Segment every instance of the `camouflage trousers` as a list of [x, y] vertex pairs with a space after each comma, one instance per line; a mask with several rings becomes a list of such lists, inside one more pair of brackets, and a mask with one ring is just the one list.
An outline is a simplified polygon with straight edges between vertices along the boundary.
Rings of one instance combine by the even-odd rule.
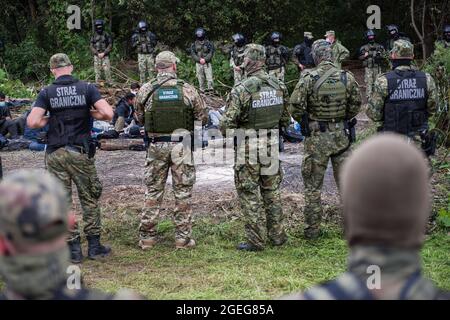
[[235, 85], [243, 80], [243, 72], [242, 70], [238, 71], [237, 70], [233, 70], [234, 72], [234, 85]]
[[368, 68], [366, 66], [365, 70], [365, 74], [366, 92], [366, 97], [369, 99], [371, 97], [373, 89], [373, 86], [377, 78], [381, 73], [381, 69], [380, 67]]
[[244, 164], [236, 163], [234, 167], [234, 178], [242, 213], [247, 241], [255, 247], [262, 249], [266, 243], [265, 239], [266, 229], [269, 240], [275, 245], [284, 243], [287, 237], [284, 228], [284, 217], [282, 209], [280, 194], [280, 187], [282, 180], [282, 171], [279, 159], [276, 159], [278, 165], [273, 174], [264, 174], [263, 169], [269, 166], [262, 164], [258, 157], [257, 161], [250, 162], [248, 156], [246, 155]]
[[196, 63], [196, 73], [199, 84], [200, 91], [204, 92], [206, 89], [209, 90], [213, 90], [214, 85], [213, 82], [213, 74], [212, 65], [211, 63], [207, 63], [203, 65], [199, 63]]
[[153, 78], [155, 61], [153, 55], [151, 54], [138, 54], [138, 64], [139, 68], [140, 80], [141, 84], [145, 84], [148, 80]]
[[[61, 148], [46, 156], [46, 162], [48, 171], [61, 181], [67, 191], [69, 206], [72, 206], [72, 182], [74, 182], [77, 188], [79, 200], [81, 205], [84, 225], [84, 233], [89, 236], [94, 235], [100, 235], [101, 231], [101, 213], [98, 201], [102, 193], [102, 184], [98, 178], [94, 159], [89, 159], [87, 155], [72, 151], [68, 151], [63, 148]], [[69, 241], [75, 240], [80, 237], [78, 221], [70, 232]]]
[[322, 215], [321, 192], [325, 173], [330, 159], [332, 163], [334, 178], [339, 188], [339, 171], [340, 167], [350, 151], [348, 150], [344, 151], [348, 146], [349, 140], [344, 131], [344, 127], [343, 123], [329, 123], [326, 132], [319, 132], [317, 121], [309, 124], [313, 131], [310, 137], [305, 138], [304, 147], [304, 156], [302, 166], [302, 175], [305, 189], [304, 193], [305, 201], [305, 207], [304, 211], [305, 221], [305, 236], [309, 238], [316, 237], [319, 233], [319, 228]]
[[141, 239], [147, 239], [157, 237], [157, 232], [156, 228], [160, 215], [160, 211], [169, 170], [172, 176], [172, 184], [175, 200], [175, 207], [172, 218], [176, 228], [175, 240], [187, 240], [191, 238], [192, 226], [191, 215], [192, 217], [192, 207], [191, 203], [192, 191], [196, 178], [192, 152], [189, 148], [184, 148], [182, 143], [163, 143], [150, 144], [145, 165], [145, 173], [144, 178], [147, 189], [145, 196], [145, 204], [141, 214], [141, 221], [139, 229]]
[[276, 69], [270, 70], [268, 71], [269, 75], [273, 75], [274, 76], [281, 81], [284, 82], [285, 76], [285, 67], [283, 66], [281, 67]]
[[94, 56], [94, 63], [95, 79], [96, 83], [98, 83], [102, 77], [101, 76], [102, 71], [104, 72], [104, 76], [105, 76], [104, 80], [108, 83], [112, 83], [111, 73], [111, 69], [110, 60], [108, 56], [106, 56], [102, 59], [97, 56]]

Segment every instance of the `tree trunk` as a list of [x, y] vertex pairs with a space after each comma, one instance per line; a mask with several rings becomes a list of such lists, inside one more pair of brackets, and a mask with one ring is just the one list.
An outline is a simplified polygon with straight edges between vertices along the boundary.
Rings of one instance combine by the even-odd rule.
[[[410, 5], [410, 11], [412, 24], [415, 31], [420, 41], [422, 47], [423, 61], [425, 61], [426, 57], [426, 46], [424, 40], [424, 34], [420, 32], [415, 21], [414, 4], [414, 0], [411, 0]], [[424, 23], [424, 19], [426, 8], [426, 0], [425, 0], [424, 5], [422, 21], [422, 28]]]
[[91, 25], [92, 33], [96, 32], [95, 31], [95, 0], [91, 0]]
[[28, 0], [29, 10], [30, 10], [30, 14], [33, 24], [35, 24], [37, 20], [37, 5], [36, 0]]

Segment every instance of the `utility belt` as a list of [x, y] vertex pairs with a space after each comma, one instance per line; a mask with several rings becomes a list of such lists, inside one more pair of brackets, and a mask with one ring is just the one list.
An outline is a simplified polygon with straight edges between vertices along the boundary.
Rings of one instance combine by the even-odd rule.
[[312, 133], [313, 132], [320, 132], [324, 133], [328, 131], [333, 131], [344, 130], [345, 128], [344, 120], [342, 119], [332, 119], [325, 121], [321, 121], [313, 120], [309, 121], [309, 127]]
[[[180, 136], [176, 138], [173, 141], [172, 136], [154, 136], [150, 134], [147, 134], [148, 138], [148, 142], [152, 144], [159, 143], [170, 142], [174, 143], [178, 143], [183, 142], [184, 138], [184, 136]], [[194, 143], [193, 134], [190, 134], [192, 144]]]
[[47, 148], [47, 153], [50, 154], [58, 150], [59, 149], [63, 149], [69, 152], [73, 152], [83, 154], [87, 154], [89, 159], [91, 159], [95, 156], [97, 148], [99, 145], [98, 141], [94, 140], [91, 140], [87, 141], [85, 146], [70, 144], [63, 146], [55, 148], [51, 147]]

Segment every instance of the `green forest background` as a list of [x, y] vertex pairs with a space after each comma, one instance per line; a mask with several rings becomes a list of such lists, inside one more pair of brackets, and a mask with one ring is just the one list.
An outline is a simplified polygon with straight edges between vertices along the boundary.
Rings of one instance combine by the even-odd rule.
[[[386, 37], [385, 26], [392, 23], [396, 24], [414, 40], [418, 57], [422, 54], [420, 39], [412, 27], [411, 3], [418, 28], [426, 35], [424, 42], [427, 57], [432, 51], [434, 42], [441, 34], [443, 24], [449, 19], [449, 0], [353, 1], [317, 0], [313, 2], [304, 0], [234, 0], [185, 0], [181, 1], [127, 0], [2, 0], [0, 11], [0, 38], [5, 42], [4, 65], [5, 72], [0, 73], [0, 78], [8, 77], [8, 86], [3, 85], [3, 91], [18, 91], [23, 96], [34, 95], [30, 90], [24, 90], [17, 81], [44, 84], [51, 80], [48, 65], [49, 56], [57, 52], [67, 52], [76, 68], [77, 76], [83, 79], [93, 79], [92, 58], [89, 47], [93, 19], [100, 18], [106, 21], [108, 32], [112, 33], [115, 42], [112, 58], [112, 65], [118, 67], [125, 62], [137, 58], [131, 48], [130, 38], [139, 20], [146, 20], [160, 41], [180, 55], [182, 62], [180, 68], [183, 79], [195, 80], [193, 66], [189, 60], [186, 51], [192, 41], [195, 28], [201, 26], [207, 30], [209, 39], [223, 43], [229, 42], [232, 34], [242, 32], [249, 40], [262, 43], [273, 30], [282, 32], [284, 44], [291, 48], [302, 41], [304, 30], [312, 31], [316, 38], [321, 38], [326, 30], [334, 29], [338, 37], [356, 58], [358, 48], [362, 45], [368, 16], [366, 10], [369, 5], [380, 5], [382, 29], [378, 31], [378, 41], [384, 43]], [[215, 78], [228, 86], [233, 82], [226, 55], [218, 49], [214, 62]], [[81, 30], [70, 31], [66, 25], [70, 14], [66, 12], [69, 5], [78, 5], [81, 9], [82, 21]], [[288, 70], [287, 81], [298, 78], [295, 68], [292, 64]], [[136, 73], [126, 74], [134, 79], [138, 78]]]

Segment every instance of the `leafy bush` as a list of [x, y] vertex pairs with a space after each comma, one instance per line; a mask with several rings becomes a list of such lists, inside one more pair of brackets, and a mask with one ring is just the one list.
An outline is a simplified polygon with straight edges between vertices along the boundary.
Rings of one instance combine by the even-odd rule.
[[8, 79], [7, 73], [2, 69], [0, 69], [0, 91], [7, 95], [11, 97], [26, 98], [30, 98], [34, 97], [35, 93], [33, 89], [25, 86], [21, 81], [17, 80], [12, 80]]

